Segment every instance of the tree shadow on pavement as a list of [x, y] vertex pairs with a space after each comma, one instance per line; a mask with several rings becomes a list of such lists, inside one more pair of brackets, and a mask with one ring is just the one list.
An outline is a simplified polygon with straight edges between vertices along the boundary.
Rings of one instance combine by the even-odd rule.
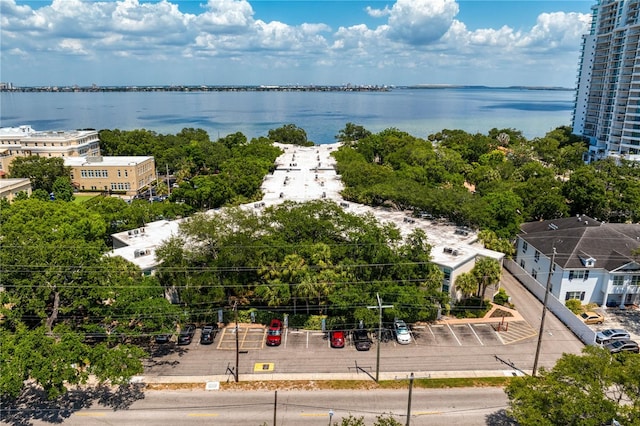
[[502, 409], [486, 416], [486, 425], [497, 426], [517, 426], [518, 424], [514, 419], [508, 416], [506, 410]]
[[0, 398], [0, 422], [16, 426], [25, 426], [32, 425], [34, 421], [53, 423], [62, 423], [73, 414], [79, 410], [89, 408], [96, 404], [115, 411], [129, 408], [135, 401], [144, 399], [144, 384], [130, 384], [119, 386], [108, 386], [102, 385], [70, 390], [65, 394], [58, 398], [50, 400], [42, 389], [31, 386], [27, 387], [19, 397], [14, 399], [6, 398]]

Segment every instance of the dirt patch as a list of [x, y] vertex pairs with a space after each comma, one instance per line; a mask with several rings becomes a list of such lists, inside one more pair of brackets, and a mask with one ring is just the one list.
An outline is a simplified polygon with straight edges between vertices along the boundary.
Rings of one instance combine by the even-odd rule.
[[497, 308], [491, 313], [490, 317], [493, 318], [509, 317], [513, 317], [513, 315], [512, 313], [505, 310], [499, 309], [501, 308]]

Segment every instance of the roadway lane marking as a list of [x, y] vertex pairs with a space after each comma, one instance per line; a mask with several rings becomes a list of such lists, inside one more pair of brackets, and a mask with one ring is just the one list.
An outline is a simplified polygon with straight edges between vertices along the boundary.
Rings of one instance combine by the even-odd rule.
[[75, 415], [73, 416], [86, 417], [102, 417], [106, 416], [106, 413], [101, 413], [83, 412], [78, 412], [73, 414]]
[[328, 415], [328, 413], [300, 413], [300, 416], [309, 417], [327, 417]]
[[451, 333], [460, 346], [462, 346], [461, 342], [460, 341], [457, 337], [455, 333], [449, 324], [447, 324], [447, 326], [451, 332]]
[[186, 415], [189, 417], [216, 417], [220, 414], [216, 413], [190, 413]]
[[419, 411], [417, 412], [412, 412], [412, 415], [438, 415], [443, 413], [440, 411]]
[[467, 324], [475, 336], [478, 340], [481, 345], [484, 346], [484, 344], [475, 331], [471, 324]]

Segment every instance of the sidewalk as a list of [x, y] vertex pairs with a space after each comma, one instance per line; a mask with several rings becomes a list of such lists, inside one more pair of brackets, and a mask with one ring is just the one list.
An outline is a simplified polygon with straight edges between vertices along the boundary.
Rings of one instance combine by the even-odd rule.
[[[292, 374], [280, 373], [240, 374], [238, 382], [285, 381], [374, 381], [367, 373], [297, 373]], [[159, 384], [206, 384], [212, 382], [224, 383], [234, 381], [233, 375], [212, 375], [208, 376], [133, 376], [130, 383]], [[413, 377], [424, 379], [470, 378], [505, 377], [523, 376], [522, 372], [506, 369], [504, 370], [481, 370], [421, 372]], [[395, 380], [409, 378], [409, 374], [405, 372], [380, 372], [379, 380]]]

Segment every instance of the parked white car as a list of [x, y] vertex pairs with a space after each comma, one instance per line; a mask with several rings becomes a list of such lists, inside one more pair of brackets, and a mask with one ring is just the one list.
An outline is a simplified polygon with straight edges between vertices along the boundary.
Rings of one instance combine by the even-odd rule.
[[407, 344], [411, 343], [411, 336], [408, 328], [405, 322], [402, 320], [395, 319], [394, 324], [394, 328], [396, 336], [396, 340], [397, 340], [399, 344]]

